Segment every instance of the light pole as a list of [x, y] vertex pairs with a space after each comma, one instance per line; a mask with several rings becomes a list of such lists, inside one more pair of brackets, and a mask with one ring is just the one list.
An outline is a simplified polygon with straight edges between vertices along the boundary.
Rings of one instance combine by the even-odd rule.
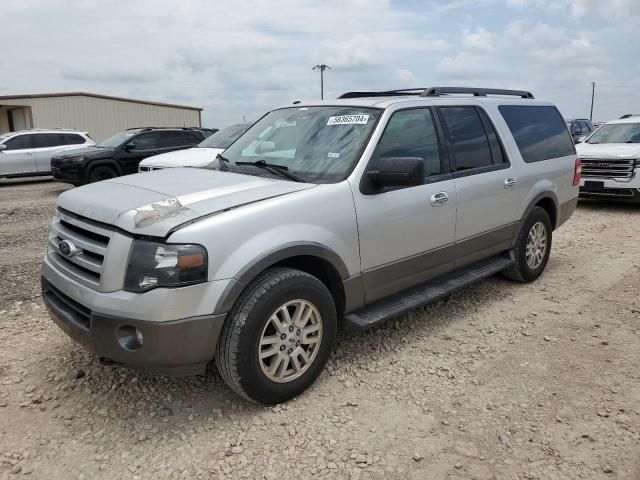
[[591, 108], [590, 111], [590, 121], [592, 121], [593, 113], [594, 102], [595, 88], [595, 82], [593, 81], [591, 82], [590, 82], [592, 86]]
[[319, 69], [320, 71], [321, 85], [321, 99], [323, 99], [323, 75], [325, 70], [327, 69], [331, 69], [332, 68], [327, 65], [323, 64], [318, 64], [313, 67], [313, 70]]

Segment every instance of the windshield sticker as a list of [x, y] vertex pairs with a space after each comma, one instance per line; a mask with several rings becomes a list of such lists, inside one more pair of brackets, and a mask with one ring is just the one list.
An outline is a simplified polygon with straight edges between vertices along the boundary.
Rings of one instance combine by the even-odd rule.
[[347, 125], [360, 124], [364, 125], [368, 123], [369, 115], [361, 114], [357, 114], [353, 115], [330, 116], [328, 120], [327, 126], [332, 125]]
[[340, 153], [330, 152], [327, 154], [327, 158], [338, 159], [340, 158]]

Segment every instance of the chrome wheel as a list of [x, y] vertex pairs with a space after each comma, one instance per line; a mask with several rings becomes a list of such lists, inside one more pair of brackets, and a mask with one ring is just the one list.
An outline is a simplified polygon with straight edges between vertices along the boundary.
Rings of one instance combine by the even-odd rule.
[[310, 302], [301, 299], [297, 299], [288, 302], [281, 306], [271, 315], [262, 332], [259, 343], [259, 361], [262, 371], [270, 380], [280, 383], [289, 382], [296, 379], [306, 372], [313, 362], [319, 350], [323, 332], [322, 318], [317, 308]]
[[529, 268], [533, 270], [537, 269], [543, 262], [546, 254], [547, 244], [547, 231], [545, 225], [541, 222], [536, 222], [531, 228], [528, 235], [526, 247], [526, 261]]

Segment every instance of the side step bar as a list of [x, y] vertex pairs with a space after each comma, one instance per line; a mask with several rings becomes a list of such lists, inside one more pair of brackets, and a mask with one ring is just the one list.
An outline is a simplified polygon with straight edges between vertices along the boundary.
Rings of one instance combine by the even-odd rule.
[[512, 250], [499, 256], [486, 259], [416, 287], [411, 288], [377, 301], [358, 310], [344, 316], [343, 330], [346, 335], [355, 335], [406, 312], [436, 300], [444, 296], [471, 284], [491, 276], [512, 265], [516, 261]]

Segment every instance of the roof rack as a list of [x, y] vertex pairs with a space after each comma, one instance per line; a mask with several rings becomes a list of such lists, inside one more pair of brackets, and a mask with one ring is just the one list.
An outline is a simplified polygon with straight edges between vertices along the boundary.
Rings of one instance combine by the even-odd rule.
[[516, 96], [528, 99], [534, 99], [533, 94], [527, 91], [521, 90], [497, 89], [465, 87], [431, 87], [423, 91], [419, 96], [438, 96], [454, 94], [470, 94], [474, 96], [479, 96], [483, 97], [489, 95], [495, 95]]
[[625, 114], [618, 118], [621, 119], [625, 119], [633, 117], [640, 116], [640, 114]]
[[521, 90], [496, 89], [465, 87], [431, 87], [429, 88], [419, 88], [392, 90], [375, 92], [358, 91], [345, 93], [337, 98], [342, 99], [369, 97], [407, 96], [413, 95], [425, 97], [432, 97], [456, 94], [468, 94], [479, 97], [484, 97], [488, 95], [493, 95], [516, 96], [527, 99], [533, 99], [534, 97], [530, 92]]
[[340, 99], [361, 98], [364, 97], [376, 97], [399, 96], [419, 95], [427, 88], [413, 88], [411, 89], [403, 89], [383, 91], [361, 91], [347, 92], [338, 97]]

